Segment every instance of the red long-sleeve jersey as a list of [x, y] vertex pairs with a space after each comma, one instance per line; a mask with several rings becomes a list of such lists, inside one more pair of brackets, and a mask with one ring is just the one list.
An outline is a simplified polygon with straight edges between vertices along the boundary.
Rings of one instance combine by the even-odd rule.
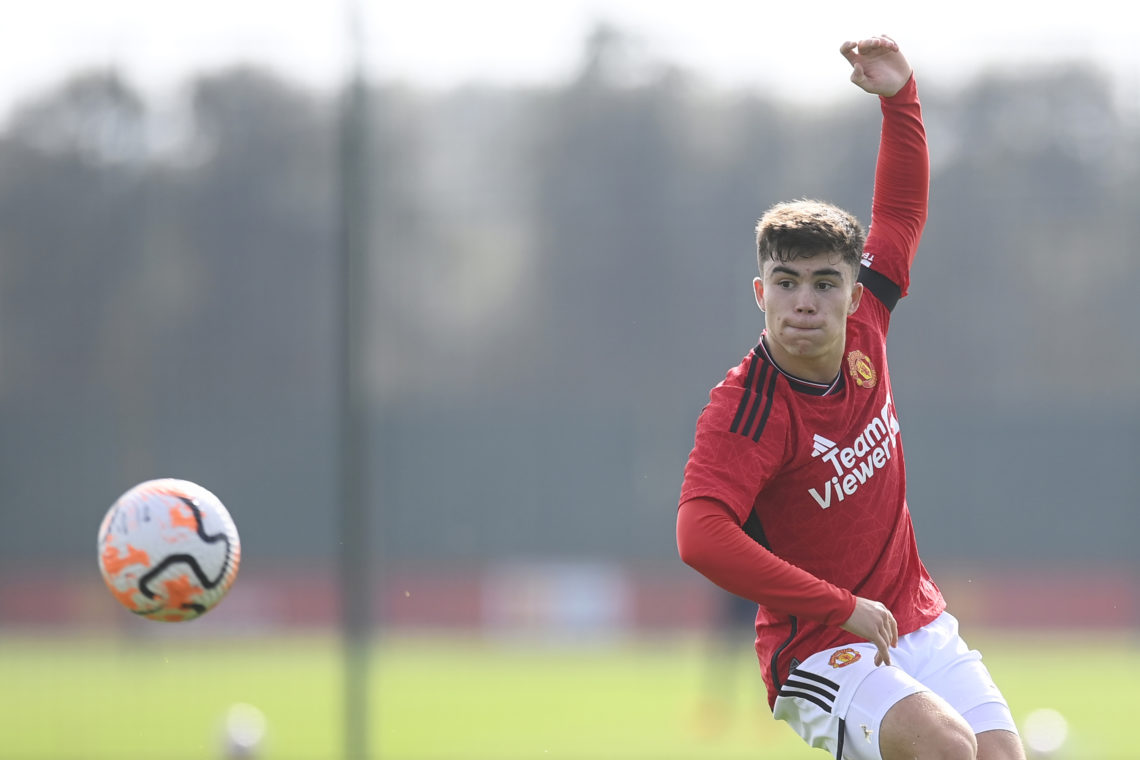
[[909, 272], [927, 216], [929, 161], [914, 77], [893, 98], [880, 98], [883, 118], [870, 226], [860, 276], [866, 292], [858, 309], [848, 320], [843, 370], [832, 385], [809, 383], [782, 372], [760, 342], [710, 393], [710, 400], [698, 419], [694, 445], [685, 469], [678, 514], [677, 539], [681, 558], [722, 587], [758, 603], [756, 650], [772, 704], [790, 669], [814, 652], [858, 640], [838, 627], [852, 614], [855, 595], [883, 602], [897, 618], [900, 636], [926, 625], [945, 609], [943, 597], [919, 558], [906, 496], [904, 456], [887, 363], [886, 340], [892, 309], [909, 287]]

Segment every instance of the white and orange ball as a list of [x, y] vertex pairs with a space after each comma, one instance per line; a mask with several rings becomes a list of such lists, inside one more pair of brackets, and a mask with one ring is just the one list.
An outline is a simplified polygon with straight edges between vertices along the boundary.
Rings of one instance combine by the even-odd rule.
[[104, 580], [113, 595], [131, 612], [153, 620], [175, 622], [197, 618], [216, 606], [233, 585], [240, 564], [241, 548], [236, 526], [222, 502], [210, 491], [191, 481], [166, 478], [142, 482], [123, 494], [107, 511], [98, 532], [98, 562]]

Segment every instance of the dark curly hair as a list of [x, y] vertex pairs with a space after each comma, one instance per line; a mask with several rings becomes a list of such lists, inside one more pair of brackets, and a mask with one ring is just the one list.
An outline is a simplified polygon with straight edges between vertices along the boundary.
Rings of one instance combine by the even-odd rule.
[[778, 204], [769, 209], [756, 224], [757, 261], [762, 275], [766, 261], [789, 261], [800, 258], [806, 258], [825, 253], [837, 254], [857, 274], [860, 266], [866, 235], [861, 225], [853, 215], [829, 203], [816, 200], [803, 199]]

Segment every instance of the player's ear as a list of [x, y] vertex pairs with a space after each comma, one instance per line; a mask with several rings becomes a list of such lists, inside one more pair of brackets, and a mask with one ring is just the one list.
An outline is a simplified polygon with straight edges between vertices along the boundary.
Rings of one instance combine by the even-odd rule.
[[855, 313], [859, 306], [864, 290], [864, 286], [861, 282], [856, 282], [852, 290], [852, 300], [847, 312], [849, 316]]
[[764, 287], [762, 277], [756, 277], [753, 282], [754, 292], [756, 302], [761, 311], [765, 311], [764, 300]]

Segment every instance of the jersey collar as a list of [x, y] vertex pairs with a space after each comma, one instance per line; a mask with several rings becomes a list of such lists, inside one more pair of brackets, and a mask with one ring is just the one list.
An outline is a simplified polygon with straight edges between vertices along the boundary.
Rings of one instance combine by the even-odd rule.
[[827, 396], [840, 392], [844, 386], [843, 371], [838, 372], [835, 378], [830, 383], [824, 384], [806, 380], [795, 376], [783, 370], [773, 359], [766, 345], [766, 331], [752, 352], [771, 365], [786, 378], [793, 390], [813, 396]]

